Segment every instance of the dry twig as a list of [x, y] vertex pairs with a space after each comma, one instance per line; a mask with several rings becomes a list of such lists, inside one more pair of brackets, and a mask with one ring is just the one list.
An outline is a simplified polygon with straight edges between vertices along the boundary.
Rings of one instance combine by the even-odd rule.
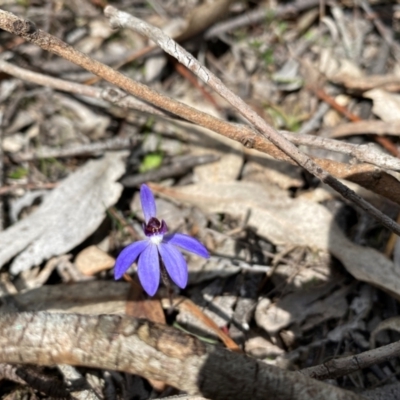
[[27, 70], [16, 66], [0, 59], [0, 70], [14, 77], [58, 90], [78, 95], [101, 99], [123, 108], [128, 108], [151, 114], [163, 116], [169, 116], [169, 114], [163, 112], [159, 109], [150, 105], [144, 103], [131, 96], [128, 95], [120, 90], [113, 88], [106, 88], [104, 89], [76, 83], [56, 78]]
[[[347, 110], [347, 108], [339, 104], [330, 96], [322, 89], [318, 88], [313, 88], [312, 90], [319, 98], [327, 103], [337, 111], [341, 113], [349, 119], [354, 122], [361, 122], [362, 120], [361, 118]], [[375, 141], [382, 145], [387, 151], [396, 157], [398, 157], [400, 154], [397, 148], [392, 141], [387, 138], [379, 136], [374, 136]]]
[[397, 170], [398, 172], [400, 165], [400, 159], [391, 156], [383, 152], [378, 150], [369, 144], [365, 144], [359, 145], [317, 136], [309, 135], [302, 135], [291, 133], [293, 132], [280, 131], [280, 133], [293, 143], [297, 145], [304, 145], [329, 150], [346, 154], [360, 161], [369, 163], [385, 169]]
[[[90, 97], [102, 99], [124, 108], [128, 108], [165, 117], [171, 117], [171, 115], [159, 109], [141, 102], [117, 89], [102, 89], [54, 78], [18, 67], [0, 59], [0, 70], [20, 79], [67, 92]], [[385, 169], [400, 170], [400, 160], [377, 151], [367, 145], [356, 145], [314, 136], [293, 134], [289, 132], [279, 132], [296, 145], [304, 145], [312, 147], [322, 148], [350, 155], [360, 161], [369, 163]], [[78, 156], [99, 151], [110, 150], [114, 150], [131, 147], [133, 144], [129, 142], [129, 139], [115, 139], [115, 143], [107, 142], [90, 145], [72, 149], [43, 150], [35, 154], [20, 154], [12, 158], [15, 162], [28, 161], [39, 158], [52, 158]], [[227, 122], [231, 126], [232, 130], [236, 130], [240, 129], [237, 125], [231, 124]], [[381, 121], [371, 121], [374, 122], [383, 122]]]
[[381, 363], [393, 358], [400, 356], [400, 341], [398, 341], [387, 345], [355, 355], [344, 357], [335, 358], [322, 364], [301, 370], [302, 374], [319, 380], [334, 379], [368, 367], [372, 365]]
[[276, 10], [271, 10], [263, 5], [253, 10], [240, 15], [230, 20], [221, 22], [212, 27], [205, 32], [205, 38], [208, 39], [215, 37], [229, 31], [242, 28], [254, 24], [263, 22], [268, 18], [278, 19], [292, 16], [308, 10], [311, 8], [316, 7], [320, 4], [320, 0], [299, 0], [288, 4], [279, 4]]
[[[139, 141], [139, 137], [115, 137], [107, 140], [91, 143], [82, 144], [58, 149], [46, 148], [33, 152], [20, 153], [10, 156], [14, 162], [21, 162], [47, 158], [58, 158], [79, 157], [99, 154], [105, 151], [129, 149], [136, 147]], [[0, 189], [0, 195], [1, 193], [1, 187]]]
[[[131, 80], [120, 73], [102, 64], [79, 52], [60, 40], [40, 30], [36, 30], [32, 23], [19, 18], [10, 13], [0, 10], [0, 27], [23, 37], [27, 40], [76, 64], [100, 76], [111, 83], [121, 87], [136, 96], [200, 126], [205, 127], [233, 140], [238, 141], [247, 146], [266, 153], [277, 159], [283, 160], [293, 163], [295, 162], [271, 143], [256, 133], [249, 127], [236, 124], [232, 124], [196, 110], [192, 108], [160, 94], [145, 86]], [[381, 171], [377, 171], [373, 166], [363, 164], [351, 166], [327, 160], [314, 158], [319, 165], [332, 174], [341, 179], [347, 179], [363, 186], [398, 203], [400, 189], [399, 182], [389, 175]]]
[[289, 142], [269, 125], [241, 99], [228, 89], [214, 74], [201, 64], [189, 53], [161, 31], [161, 30], [148, 24], [141, 20], [134, 17], [111, 6], [107, 6], [104, 11], [106, 16], [110, 18], [110, 23], [114, 28], [119, 27], [124, 27], [129, 28], [149, 38], [158, 44], [162, 49], [175, 58], [193, 72], [201, 79], [220, 94], [225, 99], [249, 121], [254, 125], [264, 138], [269, 140], [299, 165], [341, 194], [345, 198], [353, 202], [366, 212], [378, 220], [386, 227], [395, 233], [400, 234], [400, 225], [374, 207], [323, 169], [305, 154], [299, 151], [296, 146]]
[[9, 194], [15, 191], [20, 189], [29, 190], [50, 190], [55, 188], [58, 184], [58, 183], [49, 182], [47, 183], [37, 183], [39, 184], [33, 183], [21, 184], [2, 186], [0, 188], [0, 196], [8, 195]]
[[143, 183], [151, 181], [158, 181], [160, 180], [183, 175], [196, 166], [218, 161], [219, 157], [212, 154], [207, 154], [199, 156], [187, 156], [177, 157], [169, 164], [156, 169], [139, 174], [129, 175], [123, 178], [121, 182], [125, 187], [136, 187]]

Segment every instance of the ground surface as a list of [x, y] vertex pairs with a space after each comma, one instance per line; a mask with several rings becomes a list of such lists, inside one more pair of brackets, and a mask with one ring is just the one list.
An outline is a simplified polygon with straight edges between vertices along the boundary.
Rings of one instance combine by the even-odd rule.
[[[157, 102], [144, 103], [113, 89], [114, 85], [12, 33], [0, 29], [0, 132], [2, 136], [0, 266], [2, 312], [39, 311], [91, 314], [124, 314], [170, 325], [195, 335], [203, 342], [223, 346], [286, 370], [303, 369], [396, 342], [399, 336], [398, 301], [400, 297], [399, 244], [396, 237], [382, 223], [295, 164], [257, 134], [239, 130], [247, 123], [240, 111], [143, 36], [128, 29], [113, 30], [103, 12], [104, 1], [0, 1], [0, 9], [34, 22], [36, 27], [158, 92], [219, 119], [209, 122], [204, 115], [194, 114], [196, 123], [186, 122], [189, 114], [162, 110]], [[400, 197], [399, 169], [400, 99], [399, 4], [391, 2], [346, 2], [325, 4], [310, 0], [291, 3], [225, 1], [120, 1], [109, 4], [156, 26], [174, 38], [277, 131], [286, 131], [286, 137], [325, 169], [390, 218], [398, 220]], [[133, 267], [121, 282], [113, 281], [114, 260], [125, 246], [143, 237], [139, 186], [147, 182], [156, 196], [158, 214], [172, 232], [179, 231], [198, 238], [212, 254], [208, 260], [185, 254], [189, 268], [189, 285], [183, 290], [162, 284], [156, 296], [150, 299], [142, 290]], [[66, 397], [64, 382], [80, 376], [92, 386], [83, 396], [136, 399], [159, 398], [179, 392], [162, 382], [102, 369], [25, 367], [2, 364], [2, 398]], [[370, 398], [396, 398], [399, 367], [394, 350], [381, 362], [348, 374], [344, 368], [331, 383], [358, 393], [387, 386], [389, 393], [370, 392]]]

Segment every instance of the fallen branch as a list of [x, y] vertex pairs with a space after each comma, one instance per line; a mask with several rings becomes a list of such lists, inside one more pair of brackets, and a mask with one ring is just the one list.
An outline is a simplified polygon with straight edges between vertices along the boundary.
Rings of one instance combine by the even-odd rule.
[[173, 328], [138, 319], [111, 315], [89, 316], [70, 314], [51, 314], [43, 312], [32, 313], [4, 314], [0, 317], [0, 362], [9, 363], [50, 365], [65, 364], [115, 370], [140, 375], [149, 379], [161, 380], [192, 395], [199, 395], [212, 399], [238, 399], [264, 400], [268, 398], [279, 400], [361, 400], [359, 395], [312, 379], [301, 374], [280, 369], [240, 354], [206, 344]]

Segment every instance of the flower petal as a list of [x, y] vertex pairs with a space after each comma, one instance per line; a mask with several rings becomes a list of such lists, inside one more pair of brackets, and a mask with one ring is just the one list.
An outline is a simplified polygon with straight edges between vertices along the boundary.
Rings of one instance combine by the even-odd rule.
[[159, 256], [157, 246], [151, 243], [146, 248], [141, 254], [139, 258], [138, 267], [138, 276], [141, 284], [148, 295], [153, 296], [156, 292], [158, 288], [160, 279], [160, 271]]
[[152, 217], [156, 217], [156, 206], [154, 196], [152, 192], [148, 186], [142, 183], [140, 191], [140, 196], [142, 208], [145, 219], [146, 225]]
[[184, 258], [178, 249], [171, 245], [166, 243], [161, 243], [158, 247], [160, 253], [165, 266], [168, 273], [172, 280], [177, 286], [181, 288], [185, 288], [187, 284], [188, 278], [188, 271], [187, 264]]
[[197, 239], [187, 235], [179, 233], [175, 233], [173, 234], [164, 236], [163, 242], [174, 245], [180, 247], [185, 250], [205, 258], [209, 258], [209, 254], [207, 250], [204, 245], [200, 243]]
[[149, 244], [148, 240], [144, 240], [133, 243], [125, 248], [117, 257], [114, 269], [114, 276], [116, 280], [121, 278], [123, 275], [136, 260], [139, 256]]

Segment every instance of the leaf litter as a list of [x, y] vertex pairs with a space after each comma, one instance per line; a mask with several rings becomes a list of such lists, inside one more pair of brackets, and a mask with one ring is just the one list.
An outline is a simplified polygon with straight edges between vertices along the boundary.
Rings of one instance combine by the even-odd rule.
[[[109, 105], [99, 99], [61, 94], [51, 89], [35, 89], [20, 80], [0, 75], [0, 118], [4, 107], [2, 149], [18, 167], [7, 161], [4, 167], [10, 198], [2, 198], [8, 212], [5, 229], [0, 234], [2, 312], [36, 310], [90, 314], [115, 313], [143, 317], [159, 323], [170, 323], [201, 338], [248, 354], [283, 368], [301, 368], [324, 362], [325, 358], [346, 352], [356, 353], [393, 341], [398, 327], [397, 311], [400, 287], [396, 244], [391, 251], [389, 235], [357, 209], [333, 195], [298, 168], [184, 122], [151, 117], [138, 112]], [[390, 140], [398, 147], [397, 111], [399, 78], [391, 56], [383, 52], [387, 39], [374, 29], [372, 18], [361, 19], [346, 5], [328, 5], [330, 12], [318, 27], [317, 8], [288, 20], [261, 18], [251, 26], [238, 22], [217, 38], [207, 41], [198, 56], [277, 129], [297, 130], [311, 121], [313, 135], [345, 139], [356, 144], [370, 144], [371, 135], [394, 135]], [[165, 287], [150, 301], [135, 280], [135, 265], [129, 272], [128, 282], [112, 282], [112, 265], [121, 248], [140, 237], [142, 218], [136, 190], [145, 167], [157, 172], [157, 165], [168, 169], [168, 161], [213, 154], [213, 162], [191, 168], [149, 184], [157, 195], [158, 212], [172, 231], [181, 231], [199, 238], [212, 254], [208, 261], [188, 254], [189, 286], [183, 291], [173, 288], [173, 307]], [[53, 11], [70, 23], [71, 32], [50, 24], [64, 39], [110, 65], [127, 65], [147, 42], [131, 31], [115, 37], [97, 7], [89, 2], [84, 7], [72, 1], [70, 11], [62, 7]], [[216, 95], [213, 100], [174, 72], [163, 54], [134, 62], [144, 68], [121, 67], [125, 73], [170, 95], [222, 119], [243, 123]], [[164, 27], [186, 22], [186, 27], [179, 35], [189, 38], [228, 15], [228, 22], [250, 10], [248, 5], [214, 0], [215, 9], [201, 2], [157, 4], [157, 12], [138, 6], [143, 18]], [[56, 151], [107, 140], [117, 135], [138, 140], [129, 152], [106, 152], [100, 159], [83, 152], [85, 160], [72, 156], [61, 162], [40, 161], [20, 162], [17, 156], [47, 148]], [[39, 60], [37, 48], [27, 44], [25, 54], [17, 47], [6, 55], [15, 65], [29, 65], [68, 81], [87, 82], [94, 77], [60, 59]], [[337, 109], [318, 113], [321, 104], [310, 88], [316, 81], [334, 100], [366, 120], [350, 124]], [[342, 163], [343, 167], [357, 169], [359, 163], [346, 156], [313, 147], [309, 145], [301, 148], [315, 156]], [[339, 384], [359, 389], [380, 383], [369, 371], [359, 373], [361, 383], [346, 377]], [[399, 372], [399, 363], [391, 362], [389, 371], [377, 366], [373, 373], [383, 378]], [[399, 208], [381, 198], [373, 201], [395, 218]], [[108, 378], [81, 370], [86, 379], [95, 379], [100, 388]], [[43, 28], [37, 12], [43, 6], [27, 7], [28, 13]], [[56, 185], [50, 193], [37, 192], [42, 181]], [[152, 381], [153, 393], [168, 391], [160, 382]], [[133, 176], [136, 183], [124, 187], [123, 177]], [[127, 390], [128, 384], [119, 380], [118, 390]], [[379, 72], [377, 59], [387, 61]], [[72, 16], [81, 18], [84, 23], [79, 27]], [[19, 8], [12, 4], [10, 10], [20, 14]], [[0, 32], [5, 44], [11, 38]], [[259, 4], [260, 15], [268, 6]], [[151, 156], [158, 162], [149, 166]], [[311, 76], [304, 70], [312, 66]]]

